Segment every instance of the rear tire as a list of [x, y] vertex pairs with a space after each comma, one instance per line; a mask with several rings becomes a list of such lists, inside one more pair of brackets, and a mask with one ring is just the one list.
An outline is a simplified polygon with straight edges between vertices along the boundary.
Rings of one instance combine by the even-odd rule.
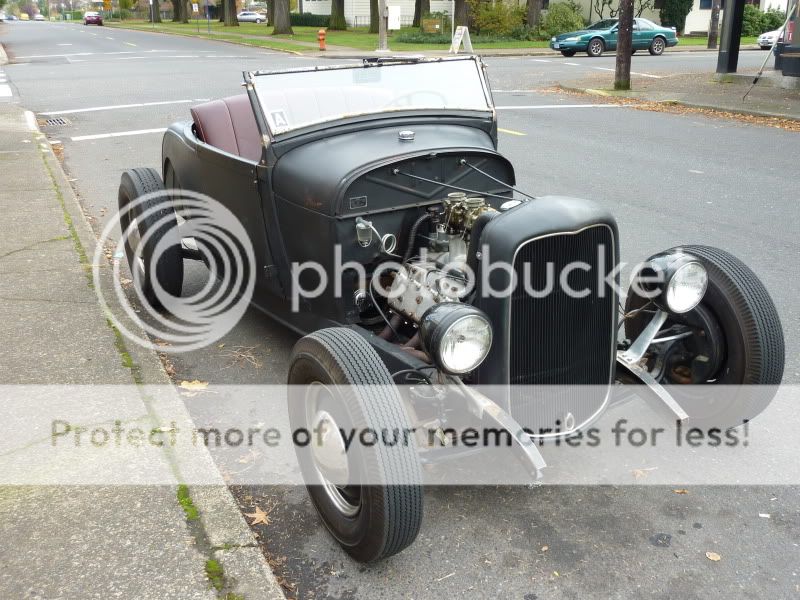
[[651, 55], [658, 56], [664, 53], [666, 45], [665, 39], [657, 35], [652, 41], [649, 48], [649, 52]]
[[[135, 218], [133, 235], [127, 236], [124, 243], [125, 253], [134, 282], [144, 298], [153, 308], [160, 309], [164, 306], [156, 294], [155, 285], [156, 280], [166, 293], [176, 297], [180, 296], [183, 280], [183, 262], [181, 244], [174, 207], [166, 193], [158, 172], [150, 168], [136, 168], [124, 172], [121, 179], [118, 198], [121, 231], [127, 231]], [[155, 263], [155, 269], [150, 269], [155, 248], [164, 239], [167, 246]], [[135, 206], [130, 206], [141, 196], [162, 192]], [[147, 241], [139, 247], [135, 240], [143, 240], [149, 231], [153, 231]]]
[[600, 57], [603, 53], [605, 49], [605, 45], [603, 39], [598, 37], [590, 40], [587, 47], [587, 55], [591, 57]]
[[[292, 431], [313, 431], [324, 423], [331, 426], [327, 431], [356, 431], [356, 437], [344, 459], [348, 485], [334, 485], [322, 474], [327, 468], [314, 457], [313, 442], [304, 447], [294, 444], [303, 477], [310, 497], [325, 526], [345, 551], [360, 562], [371, 562], [396, 554], [411, 544], [417, 536], [421, 525], [423, 509], [422, 476], [414, 438], [409, 436], [409, 443], [367, 445], [357, 443], [361, 431], [377, 432], [410, 429], [409, 421], [399, 393], [386, 367], [372, 346], [358, 334], [348, 328], [327, 328], [301, 338], [293, 349], [289, 372], [289, 415]], [[353, 481], [351, 473], [363, 482]], [[369, 474], [365, 479], [357, 474]]]

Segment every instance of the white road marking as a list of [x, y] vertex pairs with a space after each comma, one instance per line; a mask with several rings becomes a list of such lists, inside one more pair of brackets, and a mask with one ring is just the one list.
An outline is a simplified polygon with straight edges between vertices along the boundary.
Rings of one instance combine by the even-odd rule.
[[167, 130], [164, 128], [137, 130], [98, 134], [71, 137], [71, 141], [82, 141], [103, 139], [147, 134], [162, 133]]
[[557, 104], [555, 105], [531, 105], [509, 106], [496, 106], [496, 110], [524, 110], [547, 109], [561, 109], [584, 108], [623, 108], [635, 105], [602, 104]]
[[662, 76], [654, 75], [645, 73], [633, 72], [632, 70], [631, 75], [644, 76], [642, 77], [654, 78], [659, 79], [664, 77]]
[[615, 70], [615, 69], [603, 67], [591, 67], [598, 70], [614, 72]]
[[535, 62], [548, 63], [553, 62], [553, 61], [546, 59], [531, 59]]
[[26, 110], [25, 113], [26, 122], [30, 131], [38, 132], [38, 125], [34, 113], [31, 111]]
[[131, 46], [136, 47], [136, 44], [129, 42], [125, 41], [127, 42], [123, 42], [127, 45]]
[[580, 63], [566, 62], [563, 64], [574, 66], [581, 66]]
[[7, 84], [0, 84], [0, 97], [12, 97], [12, 92], [10, 86]]
[[129, 60], [144, 59], [149, 57], [141, 56], [128, 56], [124, 57], [121, 57], [117, 60]]
[[72, 46], [72, 43], [59, 43], [58, 46]]
[[52, 111], [42, 112], [40, 114], [46, 116], [92, 112], [143, 107], [176, 104], [181, 104], [206, 101], [204, 99], [180, 99], [182, 100], [162, 101], [126, 104], [120, 105], [112, 105], [100, 106], [76, 109], [56, 110]]
[[189, 55], [168, 55], [170, 56], [165, 56], [162, 58], [175, 59], [197, 58], [195, 57], [197, 56]]
[[704, 174], [704, 171], [692, 169], [690, 169], [689, 172], [695, 174]]

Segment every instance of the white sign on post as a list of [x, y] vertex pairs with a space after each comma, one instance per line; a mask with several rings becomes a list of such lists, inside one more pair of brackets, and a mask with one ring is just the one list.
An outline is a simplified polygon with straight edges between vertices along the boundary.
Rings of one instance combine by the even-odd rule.
[[387, 6], [388, 12], [388, 30], [401, 30], [401, 6]]
[[199, 14], [199, 7], [198, 3], [192, 3], [193, 13], [197, 14], [198, 12]]
[[455, 30], [452, 40], [449, 52], [457, 54], [463, 43], [464, 50], [469, 53], [473, 53], [473, 46], [472, 46], [469, 32], [467, 26], [458, 26]]

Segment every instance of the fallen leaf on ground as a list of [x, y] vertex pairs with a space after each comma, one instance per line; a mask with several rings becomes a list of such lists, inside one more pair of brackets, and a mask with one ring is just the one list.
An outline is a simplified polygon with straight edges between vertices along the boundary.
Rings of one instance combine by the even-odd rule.
[[657, 467], [650, 467], [652, 468], [638, 469], [634, 469], [630, 472], [634, 475], [635, 479], [639, 479], [642, 478], [647, 477], [648, 473], [649, 472], [657, 469]]
[[187, 390], [192, 391], [199, 391], [207, 389], [208, 385], [208, 382], [196, 380], [190, 381], [185, 380], [180, 382], [180, 387]]
[[715, 552], [707, 551], [705, 554], [708, 559], [712, 561], [716, 562], [721, 560], [721, 556], [717, 553]]
[[541, 549], [542, 552], [547, 552], [549, 550], [549, 546], [547, 545], [543, 545]]
[[683, 495], [689, 494], [689, 491], [686, 489], [675, 489], [672, 491], [676, 494]]
[[268, 513], [264, 511], [256, 504], [254, 513], [245, 513], [245, 516], [252, 518], [254, 520], [249, 524], [253, 525], [260, 524], [268, 525], [270, 523], [270, 519]]

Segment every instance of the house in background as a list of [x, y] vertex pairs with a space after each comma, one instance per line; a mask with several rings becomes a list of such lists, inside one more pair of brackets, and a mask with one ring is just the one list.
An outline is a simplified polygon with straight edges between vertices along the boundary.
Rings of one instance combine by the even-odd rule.
[[[683, 34], [696, 33], [708, 33], [711, 16], [711, 0], [695, 0], [691, 11], [687, 16]], [[763, 11], [775, 9], [785, 13], [787, 9], [788, 0], [745, 0], [745, 4], [751, 4], [756, 6]], [[722, 19], [723, 12], [721, 9], [719, 21], [721, 25]], [[721, 7], [724, 8], [725, 4], [725, 0], [721, 0]]]

